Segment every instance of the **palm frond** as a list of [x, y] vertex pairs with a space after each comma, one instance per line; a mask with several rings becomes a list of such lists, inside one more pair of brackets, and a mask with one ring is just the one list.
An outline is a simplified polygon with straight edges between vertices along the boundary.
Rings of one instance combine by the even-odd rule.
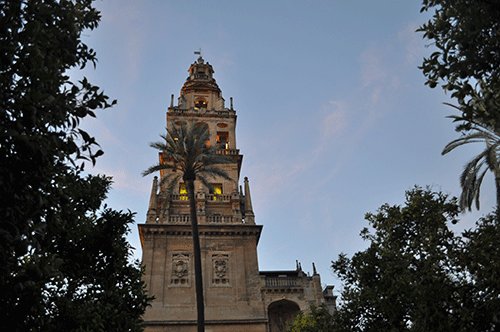
[[[479, 203], [480, 188], [483, 179], [485, 175], [489, 168], [487, 168], [481, 171], [485, 162], [480, 160], [483, 159], [476, 157], [468, 163], [465, 166], [460, 178], [460, 184], [462, 188], [462, 193], [460, 197], [460, 207], [463, 211], [467, 210], [472, 211], [472, 206], [475, 200], [477, 209], [479, 209], [480, 204]], [[481, 173], [478, 177], [479, 171]]]
[[215, 178], [219, 177], [224, 178], [224, 179], [233, 181], [233, 179], [224, 171], [219, 168], [215, 167], [204, 167], [201, 172], [205, 177], [208, 176], [209, 176], [215, 179]]
[[214, 149], [215, 153], [210, 152], [212, 153], [206, 155], [205, 162], [208, 165], [227, 164], [232, 162], [230, 156], [223, 154], [217, 154], [217, 149]]
[[[487, 123], [483, 123], [476, 119], [467, 119], [466, 124], [458, 125], [456, 130], [464, 132], [462, 136], [448, 143], [442, 151], [443, 156], [458, 147], [466, 144], [475, 143], [480, 143], [485, 144], [486, 148], [466, 164], [460, 178], [460, 183], [462, 190], [460, 198], [460, 207], [462, 211], [471, 210], [474, 203], [479, 211], [480, 204], [479, 200], [480, 194], [480, 190], [484, 177], [488, 170], [494, 173], [496, 183], [500, 178], [500, 135], [493, 125]], [[456, 122], [465, 120], [464, 116], [449, 116]], [[446, 104], [460, 110], [462, 110], [461, 106]], [[478, 108], [482, 101], [478, 100]], [[497, 205], [500, 204], [497, 200]]]
[[487, 150], [485, 150], [485, 161], [488, 168], [489, 169], [494, 173], [495, 177], [499, 177], [500, 176], [499, 161], [499, 153], [500, 141], [494, 142], [491, 145], [489, 141], [487, 141]]
[[197, 177], [197, 179], [201, 181], [204, 186], [208, 188], [210, 194], [213, 194], [215, 192], [213, 184], [209, 182], [203, 174], [198, 174]]
[[150, 167], [141, 174], [145, 176], [161, 170], [176, 170], [180, 172], [179, 176], [167, 175], [161, 180], [161, 184], [168, 183], [169, 193], [172, 193], [181, 176], [184, 178], [187, 174], [194, 174], [196, 179], [199, 179], [209, 190], [214, 191], [212, 185], [207, 181], [207, 177], [215, 178], [219, 177], [228, 180], [235, 181], [225, 172], [216, 166], [226, 164], [233, 162], [228, 155], [217, 154], [217, 148], [213, 146], [207, 146], [207, 142], [210, 138], [209, 125], [203, 124], [181, 122], [180, 124], [171, 126], [166, 135], [159, 135], [164, 140], [158, 142], [150, 143], [150, 146], [158, 150], [166, 155], [168, 162], [164, 164], [158, 164]]
[[177, 175], [171, 174], [162, 179], [162, 183], [166, 183], [168, 184], [167, 189], [166, 191], [168, 195], [172, 195], [177, 184], [179, 183], [181, 176], [180, 174]]
[[450, 152], [456, 148], [465, 144], [474, 143], [483, 143], [487, 140], [491, 140], [500, 139], [500, 137], [496, 137], [492, 134], [486, 131], [482, 130], [478, 128], [477, 132], [471, 133], [452, 141], [446, 145], [442, 152], [442, 156]]
[[150, 166], [149, 168], [142, 172], [142, 176], [146, 176], [153, 173], [163, 170], [171, 170], [175, 169], [175, 167], [174, 165], [166, 164], [158, 164], [156, 165]]

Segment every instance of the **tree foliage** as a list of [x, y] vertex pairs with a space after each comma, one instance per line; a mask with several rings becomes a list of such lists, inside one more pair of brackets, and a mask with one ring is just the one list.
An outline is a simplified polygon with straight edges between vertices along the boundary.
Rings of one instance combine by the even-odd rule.
[[345, 331], [447, 331], [449, 324], [458, 327], [453, 320], [448, 319], [454, 309], [454, 289], [458, 280], [454, 280], [450, 273], [456, 265], [452, 253], [456, 240], [453, 234], [448, 228], [447, 223], [456, 217], [458, 209], [454, 201], [449, 201], [445, 195], [433, 193], [431, 191], [417, 188], [407, 193], [405, 207], [384, 205], [374, 214], [367, 214], [366, 218], [375, 230], [373, 235], [365, 228], [362, 232], [363, 239], [371, 241], [370, 246], [364, 251], [356, 253], [351, 260], [342, 254], [333, 265], [333, 269], [345, 284], [342, 294], [342, 304], [339, 310], [341, 323]]
[[302, 312], [302, 311], [298, 313], [293, 324], [288, 328], [287, 332], [334, 332], [333, 316], [329, 312], [326, 306], [316, 307], [313, 303], [310, 308], [310, 312], [306, 313]]
[[[441, 81], [444, 90], [451, 92], [451, 96], [457, 99], [462, 106], [463, 117], [468, 120], [475, 119], [486, 124], [500, 128], [500, 99], [499, 95], [500, 87], [500, 7], [496, 1], [488, 0], [423, 0], [422, 12], [434, 9], [434, 15], [429, 21], [421, 26], [417, 31], [424, 32], [423, 37], [433, 41], [433, 45], [437, 50], [424, 60], [421, 68], [427, 80], [426, 84], [433, 88]], [[475, 108], [471, 97], [478, 93], [486, 105], [486, 109]]]
[[227, 155], [217, 154], [217, 148], [213, 146], [206, 146], [210, 139], [209, 125], [202, 123], [196, 123], [192, 121], [188, 124], [182, 121], [179, 125], [174, 125], [167, 131], [167, 135], [159, 135], [164, 141], [150, 143], [151, 147], [158, 149], [165, 158], [165, 162], [150, 167], [143, 172], [144, 176], [160, 171], [173, 171], [162, 176], [160, 184], [167, 187], [168, 194], [172, 193], [174, 186], [182, 179], [186, 185], [190, 209], [190, 217], [193, 239], [197, 311], [197, 327], [199, 332], [205, 332], [203, 285], [201, 258], [201, 253], [198, 229], [196, 206], [194, 191], [194, 180], [200, 180], [212, 192], [214, 187], [208, 181], [209, 177], [214, 179], [218, 177], [233, 181], [228, 174], [217, 166], [231, 162]]
[[372, 235], [366, 228], [360, 233], [364, 240], [369, 241], [368, 248], [355, 254], [350, 259], [343, 253], [332, 264], [332, 268], [344, 285], [337, 309], [331, 316], [325, 308], [312, 307], [310, 313], [299, 313], [289, 332], [327, 331], [331, 332], [406, 331], [410, 332], [439, 331], [447, 332], [464, 331], [484, 332], [498, 330], [500, 314], [500, 222], [496, 212], [481, 218], [473, 229], [467, 230], [456, 236], [449, 227], [450, 223], [454, 224], [459, 211], [455, 198], [450, 198], [442, 193], [416, 187], [407, 192], [404, 206], [383, 205], [375, 214], [367, 213], [366, 218], [375, 231]]
[[466, 267], [470, 276], [469, 281], [469, 285], [472, 295], [467, 306], [471, 310], [464, 310], [464, 318], [470, 326], [474, 327], [476, 331], [491, 331], [499, 329], [500, 321], [500, 219], [497, 211], [480, 219], [476, 224], [475, 228], [464, 232], [465, 245], [462, 251], [461, 264]]
[[113, 104], [105, 94], [85, 79], [77, 83], [71, 81], [67, 73], [71, 67], [83, 68], [89, 62], [96, 65], [96, 53], [81, 41], [82, 31], [96, 28], [101, 16], [92, 6], [92, 0], [55, 1], [26, 0], [22, 1], [0, 1], [0, 43], [3, 51], [0, 55], [0, 182], [0, 282], [0, 312], [5, 322], [15, 322], [14, 331], [134, 331], [139, 329], [140, 318], [147, 301], [140, 278], [141, 267], [129, 262], [130, 248], [124, 237], [132, 220], [132, 214], [100, 208], [110, 186], [110, 179], [99, 176], [82, 177], [83, 160], [95, 161], [102, 153], [92, 136], [77, 127], [80, 121], [87, 116], [95, 117], [94, 110], [108, 108]]
[[407, 192], [405, 206], [383, 205], [376, 214], [367, 214], [366, 218], [374, 229], [374, 235], [365, 228], [361, 234], [364, 239], [370, 241], [369, 247], [350, 258], [343, 254], [331, 265], [344, 284], [340, 305], [334, 316], [335, 331], [491, 331], [498, 327], [500, 286], [498, 282], [499, 262], [498, 247], [500, 243], [499, 223], [495, 216], [489, 216], [480, 220], [474, 230], [467, 231], [461, 236], [456, 236], [449, 228], [449, 223], [455, 223], [458, 210], [455, 198], [449, 199], [446, 195], [417, 187]]

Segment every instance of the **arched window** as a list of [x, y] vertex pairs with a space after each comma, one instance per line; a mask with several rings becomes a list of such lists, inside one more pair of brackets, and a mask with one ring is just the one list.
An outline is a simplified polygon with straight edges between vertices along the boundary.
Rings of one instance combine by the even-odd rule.
[[207, 109], [208, 105], [207, 100], [206, 102], [205, 98], [199, 97], [201, 98], [197, 98], [195, 102], [195, 108], [198, 109]]
[[229, 149], [229, 133], [227, 132], [217, 132], [217, 138], [216, 136], [217, 145], [218, 145], [220, 149]]
[[282, 332], [286, 331], [288, 327], [295, 319], [295, 317], [300, 309], [298, 305], [294, 302], [287, 300], [283, 299], [278, 301], [272, 302], [268, 307], [269, 329], [270, 332]]

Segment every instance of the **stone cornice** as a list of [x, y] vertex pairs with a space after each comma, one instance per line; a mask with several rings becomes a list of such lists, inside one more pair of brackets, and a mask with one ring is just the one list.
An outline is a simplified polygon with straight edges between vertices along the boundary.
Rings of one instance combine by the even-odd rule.
[[[233, 320], [205, 320], [206, 325], [229, 325], [250, 324], [267, 324], [269, 319], [235, 319]], [[198, 321], [194, 320], [168, 320], [162, 321], [156, 320], [158, 321], [144, 321], [145, 325], [149, 326], [170, 325], [196, 325]]]
[[[199, 225], [199, 236], [232, 236], [251, 237], [255, 237], [258, 244], [263, 226], [261, 225], [248, 225], [244, 224], [236, 225], [233, 224], [229, 225], [209, 225], [203, 224]], [[191, 225], [165, 224], [139, 224], [138, 226], [142, 245], [144, 242], [144, 236], [160, 234], [164, 234], [174, 236], [191, 236]]]
[[201, 109], [195, 109], [193, 108], [185, 109], [177, 107], [168, 107], [167, 117], [174, 116], [182, 115], [184, 117], [189, 116], [198, 117], [217, 118], [232, 117], [236, 118], [236, 111], [228, 109], [221, 110], [217, 110], [207, 109], [209, 110]]

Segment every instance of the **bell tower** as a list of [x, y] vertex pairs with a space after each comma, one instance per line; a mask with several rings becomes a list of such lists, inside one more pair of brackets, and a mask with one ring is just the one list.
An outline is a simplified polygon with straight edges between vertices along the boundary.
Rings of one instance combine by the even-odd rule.
[[[235, 131], [237, 116], [232, 104], [227, 108], [221, 91], [213, 76], [213, 67], [200, 56], [189, 68], [189, 75], [181, 90], [176, 107], [173, 94], [167, 113], [167, 131], [184, 121], [208, 124], [211, 139], [206, 143], [217, 147], [217, 153], [227, 155], [232, 162], [220, 166], [234, 181], [216, 178], [212, 184], [216, 193], [212, 193], [200, 182], [195, 180], [195, 195], [200, 237], [205, 305], [206, 331], [266, 331], [268, 321], [261, 294], [261, 277], [259, 273], [257, 257], [257, 246], [262, 229], [261, 225], [256, 225], [251, 200], [249, 183], [246, 177], [239, 186], [242, 156], [237, 148]], [[188, 199], [185, 186], [182, 182], [175, 184], [173, 193], [168, 191], [155, 176], [153, 183], [146, 223], [139, 226], [145, 271], [144, 278], [149, 294], [155, 297], [144, 318], [147, 331], [196, 331], [196, 314], [193, 252]], [[168, 161], [159, 153], [160, 163]], [[165, 178], [168, 174], [161, 172], [160, 177]]]
[[[332, 313], [335, 308], [335, 298], [332, 285], [322, 289], [320, 276], [313, 265], [312, 275], [303, 271], [300, 263], [296, 262], [296, 270], [258, 271], [257, 246], [262, 229], [261, 225], [256, 225], [252, 205], [249, 182], [246, 176], [240, 186], [240, 172], [243, 157], [236, 145], [236, 112], [233, 108], [232, 99], [227, 109], [220, 89], [213, 76], [214, 71], [211, 65], [200, 56], [189, 68], [189, 75], [181, 90], [176, 107], [173, 94], [167, 113], [167, 131], [184, 122], [202, 123], [208, 125], [210, 132], [209, 145], [217, 147], [216, 153], [228, 156], [232, 162], [218, 166], [230, 176], [231, 180], [216, 178], [211, 184], [216, 192], [212, 193], [199, 181], [195, 181], [195, 197], [199, 228], [205, 308], [205, 326], [207, 332], [284, 332], [287, 328], [287, 322], [293, 319], [298, 311], [308, 311], [311, 304], [326, 305]], [[155, 177], [153, 181], [146, 223], [139, 225], [145, 272], [144, 279], [149, 294], [155, 297], [144, 316], [146, 331], [196, 331], [196, 307], [194, 261], [188, 197], [183, 182], [174, 183], [173, 191]], [[167, 158], [160, 153], [159, 157], [160, 163], [168, 163]], [[162, 180], [171, 175], [165, 171], [159, 174]]]

